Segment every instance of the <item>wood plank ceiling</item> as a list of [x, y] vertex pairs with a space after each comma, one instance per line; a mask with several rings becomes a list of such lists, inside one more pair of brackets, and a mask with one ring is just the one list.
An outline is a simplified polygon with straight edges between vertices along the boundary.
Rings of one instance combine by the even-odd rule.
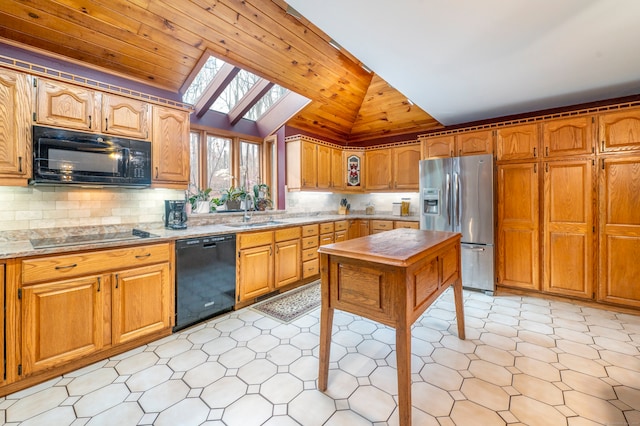
[[311, 99], [311, 103], [288, 121], [288, 125], [339, 142], [350, 143], [403, 134], [422, 132], [443, 127], [438, 122], [375, 74], [364, 69], [358, 60], [342, 49], [338, 50], [329, 44], [330, 38], [306, 19], [287, 14], [287, 4], [281, 0], [112, 0], [105, 2], [94, 0], [3, 0], [0, 12], [0, 37], [59, 55], [178, 93], [203, 54], [208, 48], [227, 62], [245, 69]]

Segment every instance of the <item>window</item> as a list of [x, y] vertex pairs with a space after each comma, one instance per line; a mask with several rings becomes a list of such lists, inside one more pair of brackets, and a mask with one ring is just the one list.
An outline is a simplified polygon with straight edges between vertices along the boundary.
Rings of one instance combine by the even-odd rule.
[[207, 175], [207, 182], [206, 186], [212, 189], [211, 196], [217, 198], [221, 196], [223, 190], [228, 189], [232, 184], [232, 174], [231, 151], [232, 140], [228, 138], [219, 137], [211, 135], [207, 135], [206, 153]]
[[199, 177], [200, 173], [199, 169], [200, 161], [200, 132], [190, 132], [190, 178], [189, 183], [191, 188], [196, 188], [200, 187]]
[[255, 185], [261, 183], [260, 176], [261, 169], [260, 166], [260, 145], [258, 144], [245, 141], [240, 141], [240, 169], [241, 185], [250, 190]]

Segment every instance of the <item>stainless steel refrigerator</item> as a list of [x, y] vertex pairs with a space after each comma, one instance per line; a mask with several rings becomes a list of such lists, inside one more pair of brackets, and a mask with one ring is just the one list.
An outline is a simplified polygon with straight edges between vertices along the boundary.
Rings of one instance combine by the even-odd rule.
[[482, 290], [491, 294], [495, 288], [494, 255], [494, 228], [493, 157], [489, 154], [484, 155], [425, 160], [420, 162], [420, 197], [421, 209], [420, 228], [427, 230], [450, 231], [462, 233], [461, 246], [462, 282], [464, 287]]

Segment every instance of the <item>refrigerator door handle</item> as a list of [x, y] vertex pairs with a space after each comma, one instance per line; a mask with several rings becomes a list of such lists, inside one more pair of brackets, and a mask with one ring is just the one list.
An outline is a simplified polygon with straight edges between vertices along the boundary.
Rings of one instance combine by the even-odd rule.
[[462, 247], [463, 249], [475, 252], [481, 252], [485, 251], [485, 248], [483, 247], [476, 246], [472, 247]]
[[460, 187], [459, 174], [455, 173], [454, 174], [454, 179], [455, 199], [455, 203], [456, 225], [460, 227], [460, 218], [461, 214], [460, 207], [461, 206], [460, 199]]
[[450, 174], [446, 173], [446, 183], [445, 198], [444, 203], [446, 207], [447, 219], [449, 225], [451, 225], [451, 215], [449, 199], [450, 189], [451, 184], [450, 183]]

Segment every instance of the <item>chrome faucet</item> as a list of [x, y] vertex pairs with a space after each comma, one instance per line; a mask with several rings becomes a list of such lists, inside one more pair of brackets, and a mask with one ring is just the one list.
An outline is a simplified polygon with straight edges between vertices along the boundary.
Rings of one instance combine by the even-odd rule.
[[253, 198], [251, 194], [247, 193], [244, 200], [244, 209], [243, 222], [248, 222], [250, 221], [252, 216], [251, 215], [249, 207], [250, 207], [250, 204], [253, 205]]

